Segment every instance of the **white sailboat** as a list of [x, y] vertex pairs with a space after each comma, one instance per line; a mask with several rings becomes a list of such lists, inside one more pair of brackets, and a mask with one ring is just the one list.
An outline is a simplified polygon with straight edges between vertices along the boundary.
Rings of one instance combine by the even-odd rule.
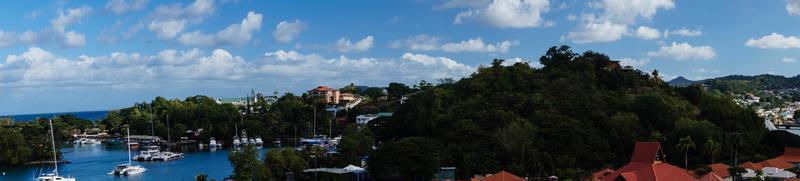
[[[147, 169], [141, 166], [136, 165], [132, 165], [131, 149], [129, 144], [128, 145], [128, 156], [129, 162], [125, 164], [120, 164], [114, 167], [114, 169], [110, 172], [107, 174], [114, 175], [125, 175], [123, 176], [134, 175], [144, 173]], [[127, 128], [127, 132], [128, 136], [127, 138], [128, 142], [130, 143], [130, 133], [129, 128]]]
[[58, 162], [56, 153], [54, 137], [54, 133], [52, 124], [52, 120], [49, 120], [49, 124], [50, 128], [53, 153], [54, 161], [54, 168], [53, 173], [45, 174], [44, 174], [37, 178], [38, 181], [76, 181], [76, 178], [72, 177], [65, 177], [59, 176], [58, 171]]
[[223, 146], [222, 145], [222, 144], [217, 142], [215, 138], [213, 136], [211, 139], [210, 137], [209, 146], [209, 147], [214, 148]]

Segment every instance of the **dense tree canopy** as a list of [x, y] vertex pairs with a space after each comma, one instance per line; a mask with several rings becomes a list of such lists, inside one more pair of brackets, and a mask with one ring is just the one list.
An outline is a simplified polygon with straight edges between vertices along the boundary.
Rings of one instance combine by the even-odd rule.
[[[684, 152], [676, 147], [680, 138], [689, 137], [696, 140], [696, 150], [707, 150], [706, 139], [719, 140], [725, 149], [735, 144], [741, 159], [743, 155], [754, 155], [766, 148], [759, 143], [766, 131], [762, 120], [751, 110], [739, 107], [728, 97], [709, 93], [698, 86], [678, 88], [669, 86], [658, 78], [629, 67], [622, 67], [607, 56], [596, 52], [574, 53], [566, 46], [550, 48], [539, 60], [544, 67], [536, 68], [525, 62], [503, 67], [502, 60], [496, 60], [489, 66], [479, 68], [475, 74], [455, 82], [447, 82], [422, 89], [396, 110], [393, 117], [383, 120], [377, 120], [373, 132], [380, 143], [371, 158], [369, 168], [373, 175], [404, 177], [430, 177], [435, 166], [456, 166], [459, 178], [467, 178], [477, 174], [509, 170], [518, 175], [535, 176], [557, 175], [563, 178], [580, 178], [604, 166], [618, 167], [627, 162], [635, 142], [659, 139], [662, 143], [669, 162], [682, 165]], [[704, 154], [688, 154], [689, 167], [708, 162]], [[725, 151], [716, 156], [721, 159], [731, 159], [729, 152]], [[392, 160], [426, 160], [427, 162], [396, 162]], [[435, 158], [437, 165], [430, 164]], [[427, 152], [421, 155], [409, 154]]]

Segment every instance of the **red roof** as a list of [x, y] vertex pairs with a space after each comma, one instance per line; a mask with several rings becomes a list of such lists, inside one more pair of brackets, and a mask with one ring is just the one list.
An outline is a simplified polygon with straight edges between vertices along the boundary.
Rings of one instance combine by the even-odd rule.
[[726, 181], [722, 177], [718, 175], [713, 172], [710, 172], [705, 175], [699, 178], [698, 180], [701, 181]]
[[747, 162], [740, 164], [740, 167], [745, 168], [751, 169], [754, 170], [760, 170], [764, 167], [760, 164], [759, 164], [748, 161], [749, 162]]
[[613, 181], [621, 177], [622, 179], [630, 181], [636, 181], [640, 180], [645, 181], [656, 181], [660, 180], [671, 181], [692, 181], [697, 180], [689, 174], [687, 170], [656, 160], [660, 155], [660, 143], [656, 142], [637, 142], [635, 146], [633, 154], [629, 163], [616, 171], [603, 178], [603, 180], [609, 181]]
[[607, 175], [608, 175], [614, 172], [614, 170], [610, 168], [606, 168], [599, 171], [593, 173], [592, 176], [591, 180], [595, 181], [600, 180]]
[[786, 147], [783, 155], [777, 157], [775, 158], [783, 160], [787, 162], [794, 163], [800, 162], [800, 148], [792, 147]]
[[505, 171], [501, 171], [499, 172], [489, 176], [479, 180], [481, 181], [524, 181], [526, 180], [522, 178]]
[[723, 177], [729, 177], [730, 175], [728, 171], [728, 169], [731, 167], [727, 165], [722, 163], [715, 163], [707, 166], [710, 168], [711, 168], [712, 172], [718, 176]]

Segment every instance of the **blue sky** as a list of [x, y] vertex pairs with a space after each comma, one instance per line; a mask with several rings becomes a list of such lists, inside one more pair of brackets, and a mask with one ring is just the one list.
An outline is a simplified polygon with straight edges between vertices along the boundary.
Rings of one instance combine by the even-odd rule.
[[0, 1], [0, 51], [0, 115], [49, 112], [100, 110], [120, 108], [158, 96], [177, 98], [200, 94], [216, 97], [238, 97], [252, 89], [263, 92], [300, 92], [319, 85], [339, 87], [352, 83], [362, 85], [383, 86], [390, 82], [416, 83], [420, 80], [468, 76], [479, 66], [488, 64], [494, 57], [510, 61], [536, 61], [548, 47], [564, 44], [571, 46], [577, 51], [593, 50], [605, 53], [614, 59], [646, 71], [657, 69], [668, 79], [678, 76], [699, 79], [734, 74], [752, 75], [765, 73], [792, 76], [797, 74], [800, 42], [800, 0], [717, 0], [699, 1], [677, 0], [503, 0], [283, 1], [227, 0], [150, 1], [146, 0], [113, 0], [109, 1]]

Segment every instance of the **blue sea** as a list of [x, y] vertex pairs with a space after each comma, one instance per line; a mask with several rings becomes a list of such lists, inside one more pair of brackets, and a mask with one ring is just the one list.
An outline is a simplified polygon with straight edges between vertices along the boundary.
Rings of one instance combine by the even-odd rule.
[[15, 121], [23, 121], [21, 122], [34, 120], [37, 118], [52, 118], [59, 115], [63, 115], [72, 114], [79, 118], [95, 121], [105, 118], [109, 111], [85, 111], [81, 112], [72, 112], [50, 113], [29, 114], [19, 115], [5, 115], [0, 117], [11, 117]]

